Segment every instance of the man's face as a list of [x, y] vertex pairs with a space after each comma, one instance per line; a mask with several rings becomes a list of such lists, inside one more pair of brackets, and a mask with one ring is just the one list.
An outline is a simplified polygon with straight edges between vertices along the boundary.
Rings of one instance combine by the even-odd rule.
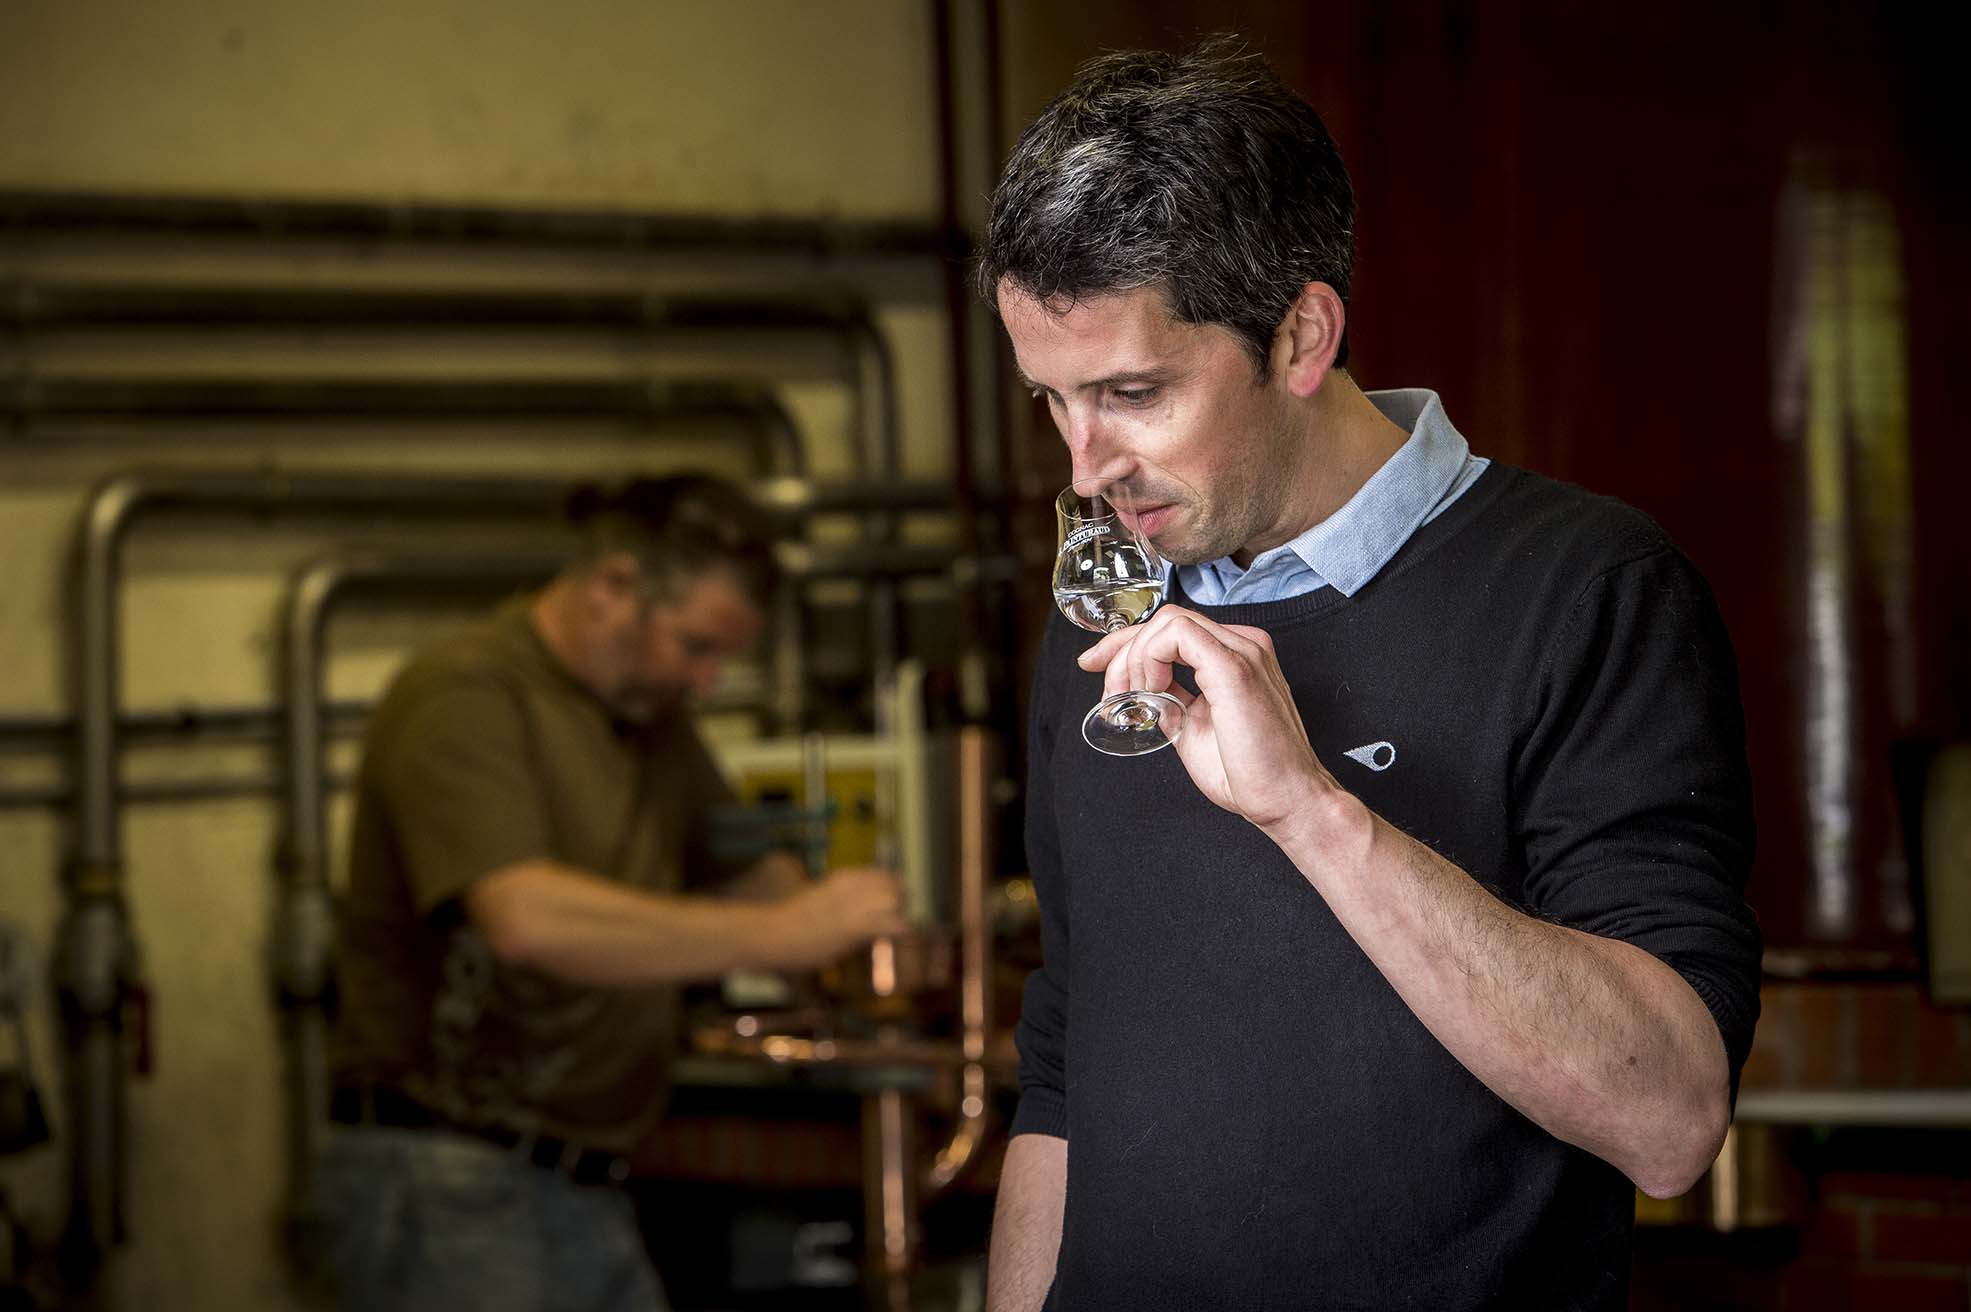
[[1271, 381], [1259, 381], [1238, 337], [1222, 326], [1185, 324], [1170, 313], [1162, 289], [1148, 288], [1082, 299], [1061, 313], [1002, 282], [997, 299], [1023, 379], [1043, 398], [1072, 455], [1074, 477], [1124, 477], [1145, 531], [1165, 557], [1181, 565], [1277, 546], [1307, 526], [1291, 523], [1287, 495], [1300, 444], [1277, 367]]
[[640, 578], [626, 605], [610, 614], [597, 635], [605, 663], [603, 696], [618, 716], [644, 724], [681, 707], [689, 696], [707, 696], [715, 691], [727, 663], [750, 647], [762, 631], [763, 615], [728, 572], [714, 570], [685, 579], [669, 591], [654, 590]]

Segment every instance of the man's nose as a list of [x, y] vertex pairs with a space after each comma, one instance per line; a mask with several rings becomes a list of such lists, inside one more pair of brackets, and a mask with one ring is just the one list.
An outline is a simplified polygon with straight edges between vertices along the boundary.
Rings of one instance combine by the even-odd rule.
[[1121, 455], [1114, 442], [1112, 431], [1097, 407], [1090, 406], [1068, 411], [1061, 425], [1062, 434], [1069, 451], [1074, 481], [1113, 474]]

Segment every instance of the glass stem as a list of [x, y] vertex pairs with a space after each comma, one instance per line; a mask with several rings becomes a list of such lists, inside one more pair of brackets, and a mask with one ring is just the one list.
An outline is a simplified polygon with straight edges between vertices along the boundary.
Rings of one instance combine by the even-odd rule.
[[[1112, 634], [1129, 626], [1130, 620], [1123, 615], [1117, 614], [1109, 617], [1105, 622], [1106, 631]], [[1119, 705], [1106, 712], [1106, 717], [1111, 725], [1119, 729], [1122, 728], [1122, 717], [1126, 708]]]

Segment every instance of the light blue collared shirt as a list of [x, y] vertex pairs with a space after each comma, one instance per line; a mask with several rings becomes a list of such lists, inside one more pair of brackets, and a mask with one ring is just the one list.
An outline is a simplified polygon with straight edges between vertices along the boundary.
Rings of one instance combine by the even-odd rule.
[[1476, 481], [1490, 461], [1470, 454], [1468, 443], [1451, 424], [1436, 393], [1425, 388], [1369, 392], [1368, 398], [1385, 416], [1412, 435], [1341, 508], [1294, 539], [1260, 554], [1243, 570], [1228, 557], [1180, 568], [1177, 576], [1188, 599], [1210, 606], [1285, 600], [1328, 586], [1349, 597], [1368, 583], [1418, 529], [1444, 511]]

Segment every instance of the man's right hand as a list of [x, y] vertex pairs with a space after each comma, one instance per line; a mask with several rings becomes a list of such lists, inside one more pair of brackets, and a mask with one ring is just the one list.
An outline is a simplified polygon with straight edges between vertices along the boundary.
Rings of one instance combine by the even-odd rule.
[[874, 938], [907, 933], [909, 924], [902, 914], [902, 887], [894, 874], [879, 867], [863, 866], [835, 869], [780, 902], [776, 908], [780, 931], [782, 967], [790, 969], [810, 969], [831, 963]]

